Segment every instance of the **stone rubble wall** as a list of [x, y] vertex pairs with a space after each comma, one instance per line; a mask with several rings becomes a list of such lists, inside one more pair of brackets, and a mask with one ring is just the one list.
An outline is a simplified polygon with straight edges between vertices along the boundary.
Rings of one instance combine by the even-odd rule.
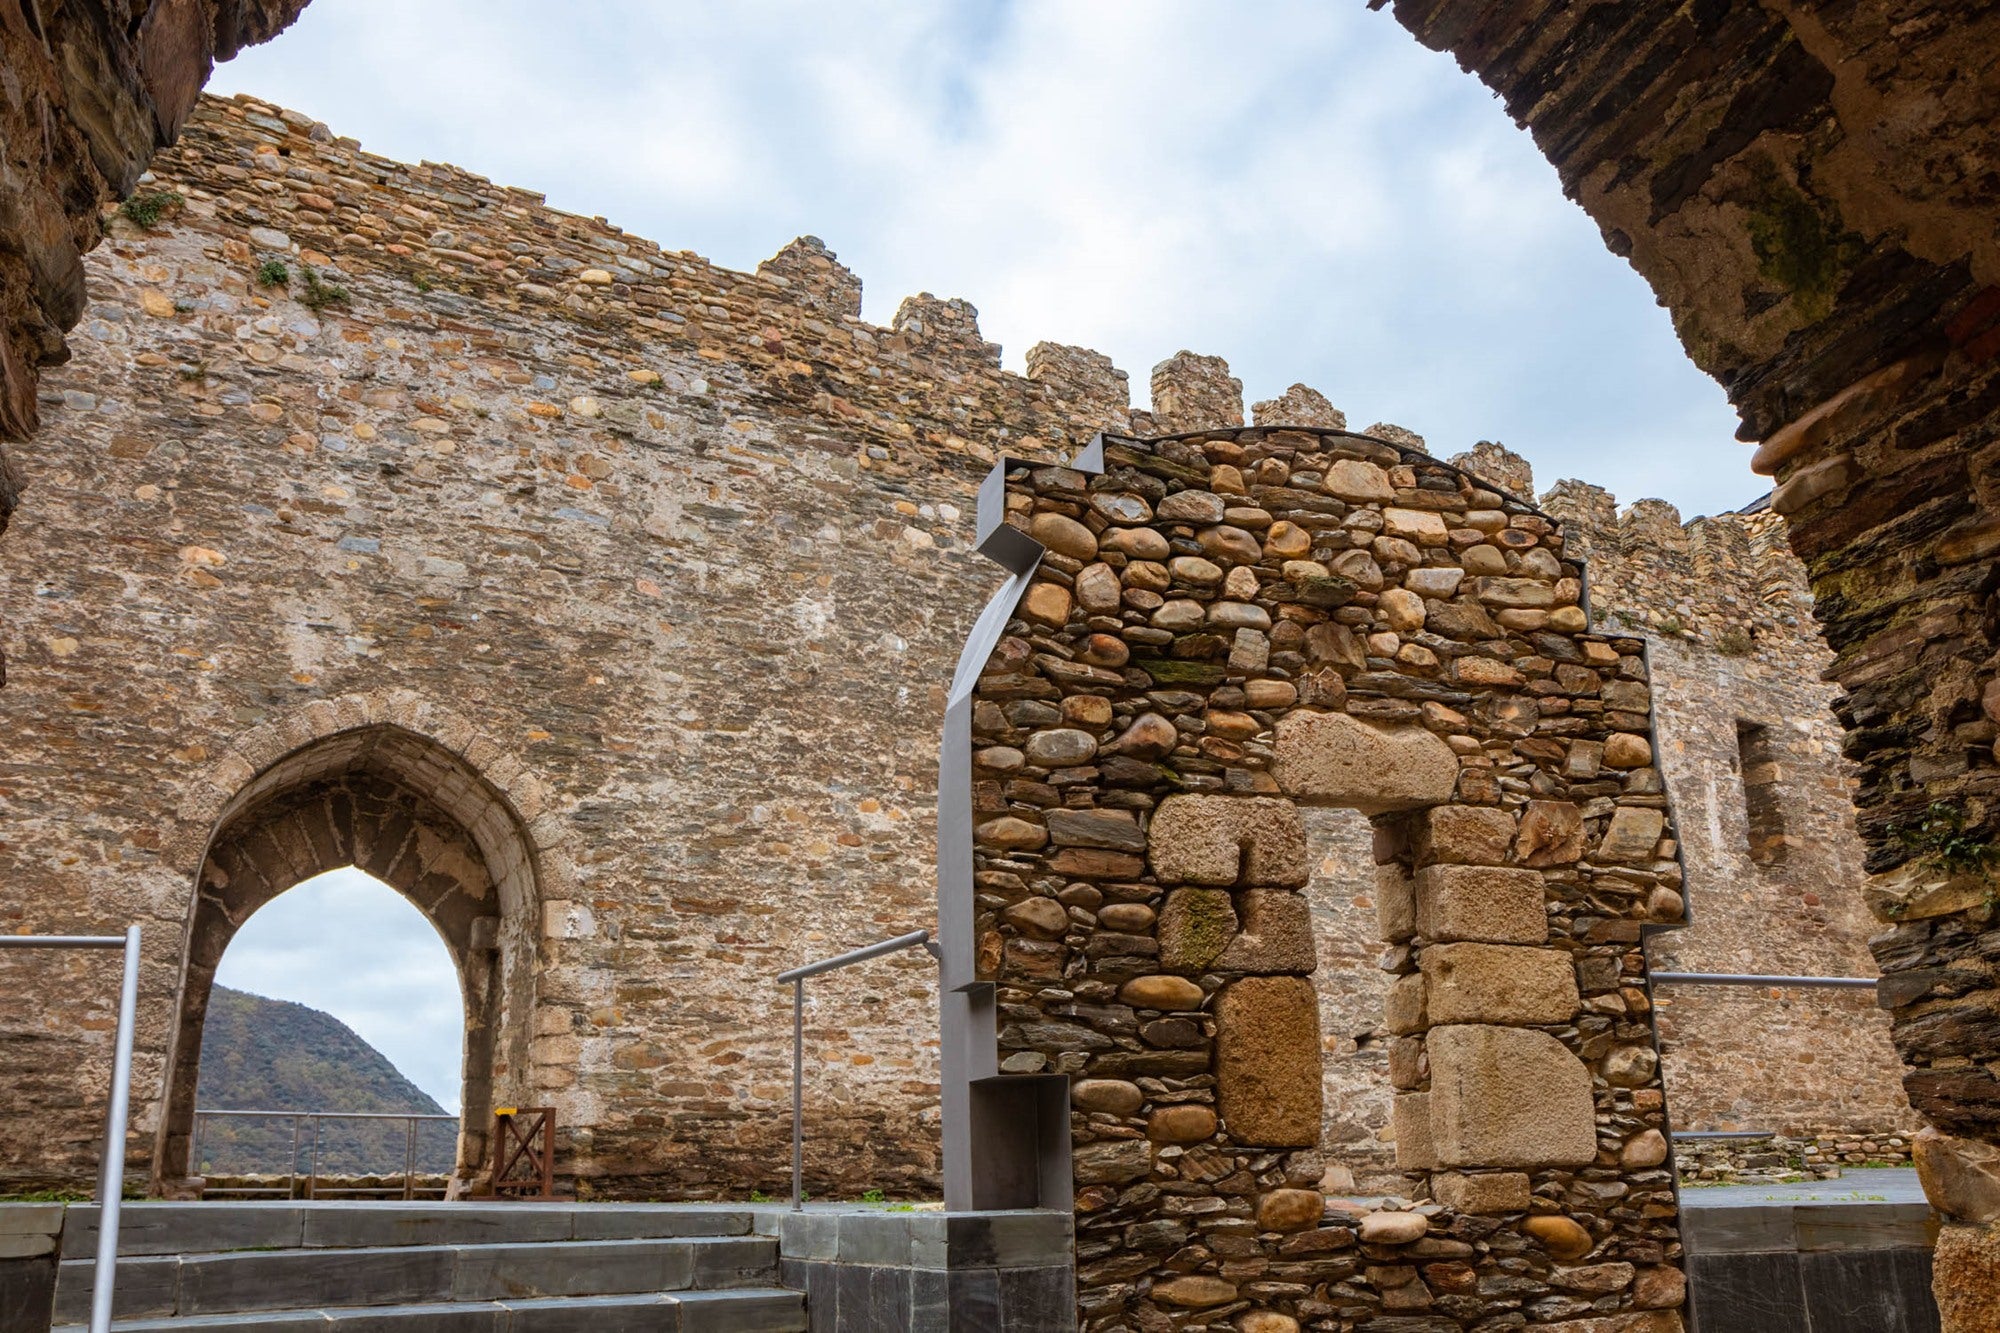
[[[1757, 450], [1752, 467], [1777, 481], [1771, 499], [1807, 572], [1828, 646], [1846, 754], [1858, 767], [1854, 797], [1880, 933], [1875, 950], [1912, 1105], [1978, 1159], [2000, 1133], [2000, 991], [1991, 975], [2000, 801], [2000, 452], [1992, 425], [2000, 395], [2000, 230], [1988, 166], [2000, 152], [2000, 75], [1979, 53], [2000, 46], [2000, 13], [1921, 0], [1867, 0], [1846, 6], [1515, 3], [1497, 7], [1458, 0], [1393, 0], [1394, 15], [1427, 46], [1447, 51], [1494, 90], [1555, 166], [1564, 187], [1654, 289], [1693, 360], [1726, 387]], [[1968, 1237], [1955, 1256], [1983, 1255], [1982, 1301], [2000, 1287], [1989, 1238]]]
[[[80, 358], [44, 383], [45, 432], [26, 450], [33, 498], [8, 535], [4, 596], [17, 728], [0, 746], [9, 802], [0, 816], [6, 928], [75, 929], [136, 916], [149, 940], [138, 1089], [141, 1126], [158, 1120], [192, 886], [220, 809], [269, 758], [347, 725], [410, 726], [508, 793], [541, 870], [540, 993], [527, 1065], [502, 1079], [559, 1106], [566, 1164], [586, 1188], [698, 1194], [782, 1184], [789, 1017], [769, 975], [930, 921], [935, 746], [945, 675], [994, 574], [965, 549], [976, 482], [1000, 454], [1064, 459], [1099, 429], [1157, 432], [1163, 417], [1129, 407], [1127, 376], [1091, 350], [1039, 343], [1013, 376], [960, 303], [912, 297], [886, 330], [860, 320], [859, 283], [818, 240], [803, 237], [749, 275], [722, 269], [445, 166], [405, 166], [365, 153], [302, 116], [244, 100], [205, 102], [149, 184], [184, 194], [185, 209], [151, 232], [115, 216], [90, 268], [91, 313], [76, 333]], [[1696, 926], [1655, 940], [1682, 964], [1845, 972], [1864, 965], [1852, 913], [1854, 856], [1823, 698], [1772, 613], [1748, 657], [1599, 617], [1601, 629], [1650, 638], [1664, 781], [1681, 815]], [[822, 1192], [934, 1188], [936, 1069], [929, 964], [906, 955], [813, 982], [807, 1164]], [[1770, 1042], [1746, 1036], [1773, 1013], [1662, 997], [1676, 1124], [1873, 1132], [1899, 1128], [1897, 1094], [1865, 1045], [1825, 1037], [1879, 1018], [1801, 993]], [[1395, 1164], [1372, 831], [1354, 812], [1307, 808], [1328, 1160], [1364, 1188], [1403, 1189]], [[33, 974], [61, 1004], [6, 1020], [4, 1171], [17, 1180], [88, 1176], [103, 1081], [98, 1048], [113, 990], [85, 959]], [[1802, 842], [1785, 868], [1764, 872], [1739, 858], [1728, 715], [1701, 702], [1728, 689], [1736, 715], [1786, 721]], [[1154, 402], [1241, 422], [1242, 393], [1218, 359], [1186, 355], [1154, 372]], [[1564, 519], [1600, 607], [1620, 584], [1607, 522]], [[1325, 397], [1300, 384], [1252, 410], [1258, 423], [1343, 427]], [[1534, 490], [1518, 458], [1482, 445], [1469, 466], [1526, 500]], [[1421, 450], [1413, 433], [1379, 423], [1367, 433]]]
[[[1589, 631], [1579, 567], [1549, 518], [1427, 455], [1340, 431], [1251, 427], [1105, 441], [1102, 472], [1007, 462], [1006, 518], [1044, 547], [1039, 564], [979, 675], [971, 718], [979, 968], [996, 983], [1002, 1072], [1068, 1075], [1073, 1106], [1079, 1302], [1086, 1329], [1498, 1326], [1490, 1321], [1670, 1333], [1686, 1294], [1643, 932], [1683, 920], [1683, 874], [1651, 729], [1653, 683], [1641, 639]], [[1414, 1197], [1372, 1206], [1328, 1205], [1322, 1137], [1325, 1084], [1308, 885], [1312, 857], [1300, 806], [1351, 809], [1371, 819], [1397, 1157]]]
[[[0, 94], [0, 176], [0, 443], [24, 439], [37, 429], [37, 385], [41, 368], [62, 364], [70, 355], [64, 337], [85, 309], [83, 257], [100, 241], [99, 205], [128, 195], [158, 146], [173, 141], [217, 61], [230, 59], [244, 46], [265, 42], [294, 22], [307, 0], [114, 0], [100, 5], [57, 2], [10, 4], [0, 14]], [[17, 502], [18, 475], [0, 450], [0, 529]]]

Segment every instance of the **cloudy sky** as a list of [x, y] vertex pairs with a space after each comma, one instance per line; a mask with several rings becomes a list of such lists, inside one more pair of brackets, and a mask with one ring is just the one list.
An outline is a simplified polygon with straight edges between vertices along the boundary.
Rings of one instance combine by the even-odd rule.
[[[315, 0], [293, 31], [217, 70], [215, 92], [246, 92], [313, 115], [387, 157], [451, 162], [677, 248], [746, 270], [799, 234], [820, 235], [864, 281], [866, 317], [886, 324], [903, 296], [921, 291], [970, 299], [1013, 369], [1039, 339], [1095, 346], [1128, 372], [1142, 404], [1150, 366], [1181, 348], [1227, 357], [1253, 401], [1301, 380], [1325, 392], [1357, 427], [1384, 420], [1422, 432], [1441, 456], [1498, 438], [1534, 462], [1539, 487], [1580, 475], [1629, 500], [1661, 495], [1691, 516], [1736, 508], [1763, 493], [1722, 392], [1687, 362], [1653, 296], [1560, 192], [1555, 175], [1488, 92], [1358, 0], [1147, 0], [843, 0], [710, 0], [704, 3], [504, 0]], [[355, 979], [300, 960], [267, 973], [285, 993], [347, 1017]], [[424, 1087], [457, 1065], [455, 1029], [403, 1066]]]
[[463, 1008], [454, 967], [442, 940], [416, 908], [388, 886], [351, 867], [312, 878], [275, 899], [250, 917], [226, 950], [216, 978], [218, 984], [260, 995], [293, 1000], [332, 1013], [390, 1059], [400, 1071], [452, 1113], [459, 1110]]

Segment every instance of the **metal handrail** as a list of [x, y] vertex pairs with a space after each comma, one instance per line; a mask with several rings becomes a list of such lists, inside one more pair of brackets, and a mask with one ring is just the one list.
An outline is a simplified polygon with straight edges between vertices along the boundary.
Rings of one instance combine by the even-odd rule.
[[[292, 1121], [293, 1142], [283, 1194], [287, 1200], [296, 1196], [301, 1122], [310, 1121], [313, 1127], [312, 1147], [305, 1199], [316, 1198], [320, 1142], [320, 1123], [325, 1120], [402, 1121], [406, 1123], [404, 1182], [399, 1191], [391, 1187], [343, 1188], [343, 1195], [401, 1193], [405, 1200], [415, 1199], [417, 1122], [439, 1122], [460, 1123], [461, 1116], [436, 1113], [303, 1112], [276, 1110], [197, 1109], [194, 1114], [190, 1160], [199, 1163], [203, 1122], [207, 1118], [287, 1118]], [[278, 1188], [243, 1187], [226, 1192], [239, 1195], [280, 1193]]]
[[[1725, 985], [1841, 989], [1875, 989], [1879, 980], [1871, 978], [1711, 973], [1653, 972], [1650, 979], [1656, 984]], [[1671, 1137], [1677, 1140], [1757, 1140], [1777, 1137], [1775, 1130], [1751, 1131], [1674, 1131]]]
[[89, 1326], [90, 1333], [108, 1333], [111, 1324], [124, 1170], [124, 1141], [129, 1112], [133, 1035], [135, 1025], [141, 930], [135, 923], [121, 936], [56, 936], [0, 935], [0, 947], [27, 949], [124, 949], [118, 1018], [114, 1042], [114, 1062], [99, 1186], [99, 1231]]
[[1652, 972], [1651, 979], [1654, 983], [1720, 985], [1767, 986], [1810, 988], [1875, 988], [1879, 979], [1868, 978], [1709, 973], [1667, 972]]
[[929, 930], [918, 930], [781, 973], [775, 979], [781, 983], [790, 983], [794, 990], [794, 1006], [792, 1186], [792, 1211], [803, 1211], [803, 1175], [803, 986], [807, 978], [908, 948], [922, 945], [936, 960], [941, 951], [933, 941]]

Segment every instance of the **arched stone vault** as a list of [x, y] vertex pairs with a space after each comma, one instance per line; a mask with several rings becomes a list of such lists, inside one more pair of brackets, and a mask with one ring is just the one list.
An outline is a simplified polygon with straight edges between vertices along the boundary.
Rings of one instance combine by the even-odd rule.
[[[469, 750], [486, 754], [496, 769], [508, 772], [499, 751], [411, 698], [359, 697], [330, 701], [281, 726], [259, 729], [217, 764], [212, 782], [191, 795], [182, 812], [191, 829], [196, 815], [213, 810], [189, 913], [155, 1160], [155, 1178], [166, 1183], [186, 1177], [203, 1024], [216, 968], [232, 936], [255, 910], [308, 877], [353, 864], [406, 896], [438, 930], [456, 966], [466, 1008], [459, 1176], [471, 1179], [486, 1165], [487, 1125], [496, 1102], [534, 1100], [529, 1072], [548, 862], [568, 859], [535, 846], [517, 801], [538, 805], [538, 786], [516, 769], [508, 773], [514, 793], [504, 792], [447, 744], [386, 719], [430, 717]], [[252, 774], [227, 798], [221, 792], [244, 773]], [[304, 737], [302, 745], [272, 755], [277, 746]]]
[[[1644, 644], [1589, 629], [1582, 572], [1552, 520], [1425, 454], [1338, 430], [1235, 427], [1153, 439], [1106, 438], [1078, 467], [1003, 462], [982, 497], [982, 546], [1016, 573], [973, 638], [947, 725], [946, 819], [962, 797], [971, 827], [969, 855], [955, 866], [949, 823], [939, 864], [946, 984], [987, 1027], [947, 1018], [946, 1108], [961, 1077], [974, 1141], [957, 1153], [947, 1126], [947, 1175], [1029, 1147], [994, 1131], [995, 1088], [1058, 1077], [1067, 1085], [1083, 1326], [1151, 1327], [1191, 1310], [1211, 1325], [1254, 1310], [1284, 1327], [1360, 1306], [1386, 1317], [1425, 1309], [1467, 1321], [1564, 1302], [1558, 1268], [1589, 1259], [1604, 1282], [1578, 1310], [1623, 1314], [1634, 1333], [1677, 1330], [1684, 1286], [1643, 936], [1684, 919], [1676, 843], [1653, 754]], [[1434, 1219], [1321, 1217], [1321, 1064], [1302, 804], [1355, 808], [1373, 818], [1388, 1008], [1398, 1158], [1417, 1192], [1445, 1206]]]

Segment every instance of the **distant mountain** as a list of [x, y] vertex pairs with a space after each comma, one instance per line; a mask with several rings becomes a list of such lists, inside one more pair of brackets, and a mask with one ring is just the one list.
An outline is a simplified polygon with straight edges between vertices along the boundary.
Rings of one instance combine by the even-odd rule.
[[[445, 1114], [437, 1102], [408, 1080], [388, 1059], [337, 1018], [307, 1006], [215, 986], [204, 1026], [197, 1105], [202, 1110], [239, 1110]], [[286, 1118], [209, 1117], [200, 1130], [201, 1171], [211, 1173], [286, 1172], [286, 1158], [294, 1143], [294, 1123]], [[318, 1125], [320, 1174], [394, 1174], [403, 1171], [407, 1151], [406, 1126], [402, 1122], [326, 1121]], [[457, 1125], [424, 1121], [418, 1125], [418, 1166], [422, 1170], [448, 1171], [453, 1163]], [[297, 1148], [299, 1172], [310, 1170], [314, 1126], [302, 1121]]]

